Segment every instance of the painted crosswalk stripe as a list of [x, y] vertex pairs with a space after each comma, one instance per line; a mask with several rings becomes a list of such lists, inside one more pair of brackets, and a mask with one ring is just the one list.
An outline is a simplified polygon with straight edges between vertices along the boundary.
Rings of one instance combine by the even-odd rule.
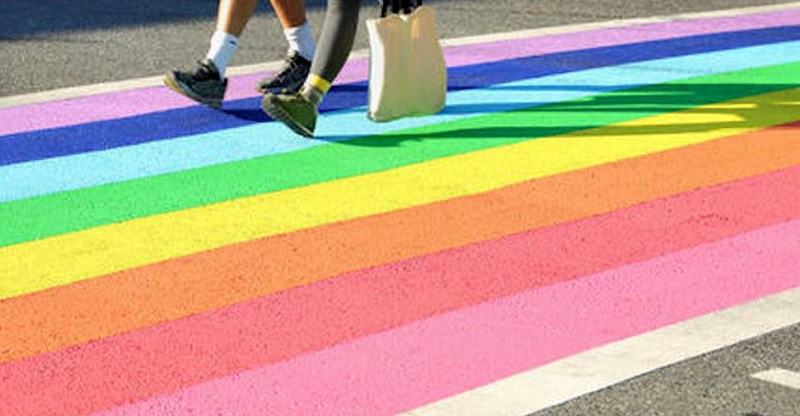
[[753, 378], [795, 389], [800, 391], [800, 373], [780, 368], [773, 368], [768, 370], [756, 373], [752, 375]]
[[[544, 106], [628, 89], [632, 87], [679, 81], [694, 77], [745, 70], [772, 65], [791, 64], [800, 53], [800, 42], [783, 42], [774, 44], [669, 58], [521, 80], [477, 89], [448, 93], [448, 107], [473, 106], [475, 102], [481, 102], [485, 110], [468, 113], [457, 112], [395, 121], [391, 125], [370, 123], [363, 116], [363, 108], [354, 112], [352, 108], [321, 115], [325, 123], [319, 129], [321, 135], [341, 137], [340, 141], [352, 140], [399, 130], [425, 127], [482, 116], [489, 116], [502, 110], [508, 111], [534, 106]], [[140, 144], [4, 166], [0, 166], [0, 203], [4, 202], [121, 182], [233, 162], [237, 162], [328, 145], [328, 141], [300, 140], [281, 125], [261, 122], [250, 125]], [[38, 137], [30, 137], [30, 142], [36, 142]], [[588, 85], [592, 88], [574, 88]]]
[[[551, 407], [663, 367], [726, 347], [800, 322], [798, 315], [787, 314], [786, 310], [800, 310], [800, 287], [784, 292], [617, 342], [578, 354], [482, 387], [425, 406], [404, 414], [403, 416], [442, 416], [451, 415], [474, 416], [524, 415]], [[752, 376], [763, 380], [800, 389], [800, 374], [779, 369], [772, 369]]]

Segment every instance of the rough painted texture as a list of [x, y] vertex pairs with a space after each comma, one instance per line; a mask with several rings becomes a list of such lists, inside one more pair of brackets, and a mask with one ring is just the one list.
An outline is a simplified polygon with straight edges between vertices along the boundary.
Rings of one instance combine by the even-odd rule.
[[[161, 171], [146, 169], [164, 161], [141, 157], [143, 172], [59, 188], [0, 204], [0, 415], [153, 414], [384, 414], [409, 410], [578, 352], [799, 286], [800, 196], [799, 63], [792, 56], [798, 10], [774, 13], [652, 24], [453, 47], [446, 52], [456, 80], [451, 110], [438, 118], [383, 125], [377, 130], [359, 115], [361, 99], [344, 95], [322, 119], [329, 130], [359, 131], [306, 146], [287, 134], [270, 135], [274, 145], [258, 158], [231, 153], [225, 163], [205, 161]], [[164, 89], [148, 88], [0, 110], [0, 125], [30, 152], [24, 163], [10, 159], [1, 169], [42, 168], [112, 153], [87, 154], [100, 123], [119, 145], [115, 155], [131, 157], [146, 145], [173, 146], [197, 132], [165, 125], [155, 112], [172, 111], [202, 116], [209, 111], [188, 108]], [[29, 143], [41, 128], [56, 142], [72, 137], [78, 147], [56, 159], [47, 142]], [[237, 134], [239, 126], [215, 115], [208, 118], [207, 139]], [[170, 131], [145, 144], [126, 134], [143, 124], [154, 123]], [[342, 78], [347, 82], [363, 79], [364, 60], [353, 62]], [[151, 97], [146, 107], [108, 106], [133, 97]], [[251, 123], [253, 129], [281, 128], [270, 122]], [[67, 176], [93, 165], [76, 161]], [[489, 67], [501, 71], [478, 81], [479, 73]], [[556, 94], [547, 95], [545, 84], [557, 79]], [[49, 111], [50, 117], [22, 116]]]
[[[328, 277], [524, 231], [603, 214], [651, 200], [704, 188], [800, 164], [800, 153], [796, 152], [800, 125], [788, 125], [764, 131], [613, 163], [571, 173], [518, 184], [495, 191], [278, 236], [227, 247], [94, 279], [0, 302], [0, 314], [10, 320], [0, 335], [0, 344], [13, 345], [0, 356], [0, 362], [52, 350], [217, 308], [319, 281]], [[789, 188], [768, 197], [742, 200], [736, 204], [719, 202], [720, 210], [732, 213], [761, 213], [749, 219], [759, 222], [770, 218], [771, 208], [794, 210], [792, 186], [788, 180]], [[716, 166], [712, 173], [702, 169], [709, 164]], [[719, 212], [709, 218], [728, 218]], [[746, 155], [748, 164], [740, 163]]]
[[[550, 286], [452, 312], [273, 365], [204, 383], [175, 393], [105, 413], [109, 415], [186, 414], [212, 415], [232, 404], [241, 415], [282, 414], [343, 414], [362, 415], [389, 414], [408, 409], [583, 350], [800, 285], [800, 258], [796, 254], [800, 244], [800, 221], [796, 220], [734, 238], [588, 276], [578, 280]], [[481, 270], [499, 278], [519, 273], [519, 269], [503, 264]], [[521, 267], [525, 259], [517, 259], [512, 265]]]
[[[40, 160], [36, 163], [15, 163], [0, 167], [0, 202], [10, 201], [239, 161], [318, 147], [333, 142], [395, 142], [398, 131], [429, 126], [508, 111], [578, 99], [639, 86], [678, 81], [696, 77], [790, 63], [800, 54], [800, 41], [736, 48], [730, 45], [735, 39], [741, 45], [767, 41], [751, 34], [740, 34], [735, 37], [723, 36], [724, 42], [707, 38], [620, 46], [612, 50], [593, 50], [586, 54], [555, 57], [551, 55], [475, 66], [464, 72], [461, 81], [453, 79], [455, 70], [449, 73], [451, 89], [446, 110], [433, 116], [408, 118], [390, 123], [364, 123], [363, 113], [349, 109], [335, 111], [340, 106], [356, 105], [365, 99], [365, 92], [334, 89], [325, 100], [334, 110], [322, 114], [318, 130], [321, 140], [304, 140], [263, 116], [261, 120], [244, 122], [235, 116], [192, 106], [193, 114], [187, 111], [161, 112], [132, 119], [118, 119], [113, 122], [54, 129], [29, 135], [6, 136], [0, 143], [0, 156], [7, 159]], [[564, 59], [584, 62], [582, 69], [621, 61], [633, 63], [566, 72], [567, 68], [559, 63]], [[194, 177], [208, 188], [216, 182], [198, 172]], [[238, 103], [247, 112], [258, 106], [258, 99]], [[701, 97], [714, 87], [698, 85], [692, 89]], [[520, 79], [520, 64], [532, 67], [535, 71], [523, 70], [533, 78]], [[661, 86], [665, 101], [670, 88], [681, 90], [681, 84]], [[565, 111], [563, 119], [581, 118], [583, 113], [569, 114]], [[249, 169], [246, 164], [232, 164], [228, 168]], [[791, 37], [774, 29], [773, 36]], [[184, 176], [180, 182], [185, 186], [189, 183]], [[675, 101], [685, 98], [673, 93]], [[725, 83], [736, 84], [735, 80], [728, 79]], [[49, 157], [66, 153], [67, 157]], [[664, 102], [674, 106], [681, 102]], [[751, 75], [747, 82], [756, 82]], [[266, 170], [259, 175], [271, 175]], [[255, 192], [263, 189], [251, 186]], [[617, 95], [624, 103], [624, 95]]]
[[[0, 374], [0, 390], [12, 391], [28, 385], [27, 410], [33, 412], [50, 398], [79, 410], [95, 410], [133, 398], [146, 398], [175, 388], [288, 359], [350, 340], [374, 334], [452, 310], [559, 283], [585, 275], [743, 233], [800, 216], [800, 205], [791, 196], [791, 191], [800, 181], [800, 167], [705, 190], [681, 195], [582, 220], [342, 275], [311, 285], [184, 319], [8, 365]], [[39, 373], [60, 363], [70, 363], [69, 370], [41, 380]], [[106, 395], [94, 394], [92, 403], [76, 391], [91, 391], [106, 390]], [[534, 327], [515, 336], [522, 338], [533, 337], [538, 329]], [[125, 391], [136, 385], [136, 392]]]

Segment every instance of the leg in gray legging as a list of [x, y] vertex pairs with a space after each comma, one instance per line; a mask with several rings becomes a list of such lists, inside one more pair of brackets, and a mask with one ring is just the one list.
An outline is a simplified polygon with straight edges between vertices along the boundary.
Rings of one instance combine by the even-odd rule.
[[334, 80], [346, 61], [351, 51], [358, 24], [359, 11], [361, 0], [329, 0], [321, 34], [313, 61], [311, 72], [331, 83]]

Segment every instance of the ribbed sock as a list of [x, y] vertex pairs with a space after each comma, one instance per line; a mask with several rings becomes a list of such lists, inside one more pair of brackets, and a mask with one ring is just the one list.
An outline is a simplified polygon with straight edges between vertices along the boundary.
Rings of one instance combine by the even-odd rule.
[[234, 55], [238, 47], [238, 38], [230, 34], [220, 31], [215, 31], [211, 38], [209, 50], [207, 54], [207, 58], [213, 61], [219, 71], [221, 79], [224, 79], [226, 70], [230, 61]]
[[316, 106], [320, 106], [319, 105], [331, 86], [330, 82], [314, 74], [310, 74], [300, 90], [300, 94]]
[[300, 26], [286, 29], [284, 29], [284, 35], [289, 45], [289, 51], [295, 51], [301, 56], [310, 61], [313, 59], [315, 51], [316, 44], [312, 34], [311, 27], [308, 21], [307, 21]]

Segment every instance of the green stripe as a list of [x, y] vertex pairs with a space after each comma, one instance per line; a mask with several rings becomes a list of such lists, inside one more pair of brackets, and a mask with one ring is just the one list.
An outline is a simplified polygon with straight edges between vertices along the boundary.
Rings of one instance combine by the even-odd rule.
[[[385, 170], [438, 158], [645, 117], [791, 88], [800, 85], [800, 62], [783, 65], [719, 74], [601, 94], [580, 99], [508, 112], [487, 115], [358, 139], [255, 159], [235, 162], [10, 202], [0, 205], [0, 247], [111, 223], [342, 178]], [[676, 128], [665, 127], [667, 133]]]

